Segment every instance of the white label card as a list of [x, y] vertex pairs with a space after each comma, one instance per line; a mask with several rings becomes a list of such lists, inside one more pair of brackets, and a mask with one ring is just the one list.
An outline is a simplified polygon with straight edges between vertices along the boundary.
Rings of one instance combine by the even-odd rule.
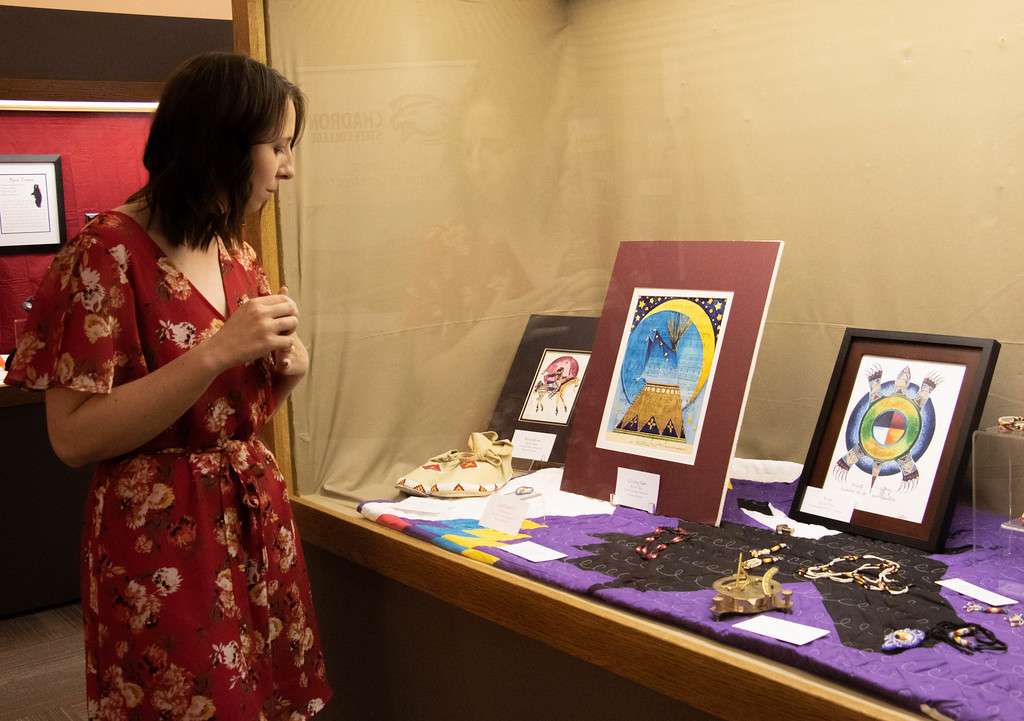
[[567, 554], [555, 550], [530, 541], [526, 541], [513, 544], [499, 546], [503, 550], [532, 562], [540, 562], [560, 559], [565, 558]]
[[423, 497], [416, 497], [410, 496], [397, 504], [402, 510], [409, 511], [413, 511], [424, 514], [436, 514], [442, 512], [446, 507], [445, 503], [439, 499]]
[[506, 534], [515, 535], [519, 533], [523, 522], [527, 516], [530, 504], [513, 495], [502, 495], [494, 494], [489, 497], [480, 519], [480, 525]]
[[528, 431], [516, 429], [512, 436], [513, 454], [515, 458], [534, 460], [544, 462], [548, 461], [554, 444], [557, 438], [556, 434]]
[[978, 586], [958, 578], [940, 580], [935, 583], [962, 594], [976, 599], [991, 606], [1001, 606], [1015, 604], [1016, 600]]
[[826, 488], [819, 488], [808, 485], [804, 490], [804, 495], [800, 507], [802, 512], [847, 523], [850, 522], [856, 501], [856, 497], [839, 491], [830, 490]]
[[803, 645], [829, 634], [828, 630], [789, 621], [766, 615], [759, 615], [753, 618], [733, 624], [733, 628], [739, 629], [787, 642], [796, 645]]
[[616, 505], [626, 506], [653, 513], [657, 505], [660, 482], [660, 475], [626, 468], [618, 467], [617, 472], [616, 486], [612, 501]]

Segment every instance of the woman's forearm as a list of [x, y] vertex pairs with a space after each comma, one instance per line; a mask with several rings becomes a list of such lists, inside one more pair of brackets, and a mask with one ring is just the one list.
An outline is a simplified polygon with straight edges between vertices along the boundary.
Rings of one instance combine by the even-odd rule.
[[89, 394], [62, 388], [49, 389], [46, 394], [48, 432], [55, 452], [61, 460], [72, 467], [76, 467], [118, 456], [136, 449], [166, 430], [199, 399], [223, 368], [214, 354], [207, 351], [204, 344], [193, 349], [166, 365], [139, 379], [114, 387], [109, 394]]
[[298, 384], [302, 380], [303, 376], [283, 375], [278, 375], [275, 379], [273, 389], [275, 404], [275, 408], [280, 409], [288, 399], [291, 393]]
[[168, 428], [199, 400], [214, 379], [227, 369], [294, 346], [290, 336], [297, 325], [297, 306], [286, 296], [272, 295], [251, 299], [239, 307], [213, 337], [143, 377], [116, 387], [108, 394], [89, 394], [62, 388], [49, 389], [46, 396], [48, 429], [52, 446], [60, 459], [69, 465], [78, 466], [118, 456], [138, 448]]

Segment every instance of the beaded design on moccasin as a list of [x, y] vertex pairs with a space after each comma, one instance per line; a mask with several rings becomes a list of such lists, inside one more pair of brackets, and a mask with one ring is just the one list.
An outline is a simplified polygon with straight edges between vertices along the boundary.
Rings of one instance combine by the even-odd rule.
[[395, 484], [401, 491], [413, 495], [450, 498], [481, 496], [489, 495], [503, 487], [511, 476], [512, 443], [508, 440], [499, 440], [495, 431], [473, 432], [468, 439], [469, 451], [450, 451], [435, 457], [401, 477]]

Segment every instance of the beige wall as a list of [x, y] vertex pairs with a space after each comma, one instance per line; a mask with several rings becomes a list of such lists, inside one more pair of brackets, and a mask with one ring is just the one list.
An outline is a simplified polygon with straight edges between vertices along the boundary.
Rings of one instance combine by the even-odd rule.
[[269, 45], [272, 62], [302, 85], [310, 100], [309, 123], [298, 153], [298, 178], [280, 195], [285, 279], [300, 301], [303, 335], [312, 347], [313, 370], [294, 398], [295, 455], [300, 489], [307, 492], [322, 484], [349, 500], [392, 495], [391, 483], [401, 470], [447, 448], [464, 445], [469, 432], [486, 424], [529, 312], [580, 309], [596, 313], [607, 277], [604, 260], [582, 245], [572, 276], [587, 293], [563, 292], [557, 275], [572, 244], [557, 223], [559, 157], [564, 146], [559, 95], [566, 40], [567, 8], [560, 2], [462, 3], [353, 0], [345, 3], [269, 3]]
[[845, 326], [995, 337], [1004, 344], [985, 420], [1020, 407], [1022, 320], [1007, 298], [1021, 289], [1023, 265], [1017, 243], [1024, 217], [1020, 168], [1024, 98], [1014, 82], [1024, 57], [1024, 7], [1014, 2], [821, 3], [812, 1], [719, 3], [654, 0], [620, 3], [598, 0], [574, 3], [570, 23], [580, 56], [588, 59], [579, 79], [585, 113], [609, 130], [615, 192], [614, 235], [619, 238], [782, 238], [787, 244], [741, 437], [741, 455], [802, 460]]
[[269, 0], [272, 61], [307, 89], [314, 120], [299, 152], [300, 176], [282, 202], [286, 278], [298, 291], [314, 359], [310, 381], [295, 399], [296, 452], [301, 490], [327, 489], [352, 499], [390, 496], [390, 479], [407, 465], [457, 444], [487, 420], [529, 312], [598, 313], [616, 243], [641, 239], [783, 239], [786, 248], [740, 439], [739, 455], [803, 460], [845, 326], [994, 337], [1004, 345], [983, 422], [1022, 410], [1021, 344], [1024, 328], [1016, 303], [1024, 271], [1017, 243], [1023, 224], [1024, 96], [1017, 83], [1024, 60], [1024, 5], [1008, 0], [971, 4], [954, 1], [823, 3], [813, 0], [717, 2], [713, 0], [580, 0], [576, 2], [287, 2]]
[[231, 0], [47, 0], [0, 0], [0, 5], [46, 9], [147, 15], [231, 20]]

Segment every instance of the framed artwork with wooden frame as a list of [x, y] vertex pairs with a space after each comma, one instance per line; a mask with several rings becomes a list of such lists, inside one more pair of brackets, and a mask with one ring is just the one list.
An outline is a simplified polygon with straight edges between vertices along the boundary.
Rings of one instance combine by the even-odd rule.
[[941, 550], [953, 511], [954, 488], [965, 473], [971, 432], [977, 428], [999, 350], [996, 340], [847, 328], [789, 514], [797, 520], [932, 551]]

